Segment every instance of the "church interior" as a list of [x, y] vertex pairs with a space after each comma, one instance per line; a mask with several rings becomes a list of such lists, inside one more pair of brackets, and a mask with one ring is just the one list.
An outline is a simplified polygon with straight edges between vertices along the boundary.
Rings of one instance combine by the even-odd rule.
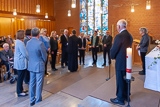
[[[51, 54], [48, 55], [48, 59], [47, 70], [48, 74], [44, 76], [42, 95], [42, 101], [34, 105], [36, 107], [127, 107], [160, 107], [160, 71], [159, 67], [160, 61], [160, 47], [157, 51], [157, 57], [151, 55], [160, 43], [155, 42], [160, 39], [160, 32], [159, 28], [160, 22], [159, 18], [160, 18], [160, 0], [0, 0], [0, 51], [3, 50], [2, 38], [6, 38], [10, 37], [14, 40], [16, 39], [16, 32], [21, 29], [23, 30], [30, 29], [37, 27], [40, 29], [45, 28], [47, 32], [46, 36], [50, 38], [51, 31], [56, 31], [57, 34], [58, 48], [55, 67], [58, 69], [54, 71], [51, 66]], [[103, 51], [103, 43], [98, 43], [97, 60], [96, 64], [92, 63], [92, 46], [91, 38], [96, 30], [98, 37], [102, 40], [104, 35], [106, 35], [106, 31], [109, 31], [111, 36], [113, 37], [112, 44], [114, 44], [114, 39], [119, 33], [117, 30], [117, 22], [121, 19], [125, 19], [127, 23], [127, 31], [133, 36], [133, 42], [131, 47], [132, 51], [132, 58], [131, 62], [132, 66], [132, 77], [135, 78], [130, 80], [130, 102], [125, 101], [125, 105], [113, 104], [109, 99], [116, 97], [116, 68], [115, 66], [116, 60], [111, 58], [111, 64], [106, 63], [106, 66], [102, 66], [104, 62]], [[85, 51], [85, 64], [81, 64], [79, 61], [79, 52], [78, 55], [78, 68], [76, 72], [69, 72], [67, 65], [63, 68], [61, 64], [62, 58], [62, 47], [60, 37], [64, 33], [67, 28], [68, 32], [68, 35], [72, 35], [74, 29], [78, 38], [82, 32], [86, 38], [90, 39], [87, 41]], [[16, 92], [17, 84], [17, 79], [12, 84], [10, 80], [5, 77], [7, 73], [6, 67], [2, 65], [0, 70], [1, 74], [0, 87], [0, 107], [30, 107], [30, 96], [22, 97], [18, 97]], [[146, 62], [146, 75], [139, 75], [139, 73], [142, 69], [142, 64], [141, 57], [137, 51], [137, 47], [141, 42], [141, 37], [139, 29], [143, 27], [147, 28], [147, 33], [149, 36], [149, 41], [148, 50], [145, 58]], [[22, 83], [25, 90], [29, 90], [29, 84]], [[11, 47], [15, 52], [15, 45], [13, 40]], [[10, 69], [13, 75], [13, 68], [11, 67]], [[106, 61], [110, 60], [107, 56]], [[127, 106], [129, 102], [131, 106]]]

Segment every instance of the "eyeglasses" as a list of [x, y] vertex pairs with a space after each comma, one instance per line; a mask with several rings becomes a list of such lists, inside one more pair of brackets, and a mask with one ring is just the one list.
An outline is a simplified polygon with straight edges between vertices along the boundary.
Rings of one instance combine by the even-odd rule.
[[46, 32], [48, 31], [43, 31]]

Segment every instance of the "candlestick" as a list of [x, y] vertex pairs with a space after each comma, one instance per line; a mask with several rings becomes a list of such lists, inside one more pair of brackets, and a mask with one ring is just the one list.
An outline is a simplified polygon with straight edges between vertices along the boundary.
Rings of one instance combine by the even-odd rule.
[[132, 48], [127, 48], [127, 55], [126, 62], [127, 60], [126, 65], [126, 79], [131, 79], [132, 65]]

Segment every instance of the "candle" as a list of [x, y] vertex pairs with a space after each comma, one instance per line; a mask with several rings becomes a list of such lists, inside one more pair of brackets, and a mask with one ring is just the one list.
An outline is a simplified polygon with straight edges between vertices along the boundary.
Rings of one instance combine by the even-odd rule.
[[132, 65], [132, 48], [127, 48], [127, 54], [126, 58], [127, 56], [126, 61], [127, 61], [126, 64], [126, 79], [131, 79]]

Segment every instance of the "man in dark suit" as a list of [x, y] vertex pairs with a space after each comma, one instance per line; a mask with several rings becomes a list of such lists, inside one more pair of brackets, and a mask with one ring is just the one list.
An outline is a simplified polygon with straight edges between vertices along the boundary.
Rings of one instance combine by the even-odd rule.
[[104, 64], [101, 66], [105, 66], [106, 64], [106, 53], [108, 53], [108, 60], [109, 66], [111, 64], [110, 51], [110, 49], [112, 45], [112, 36], [110, 36], [110, 32], [108, 29], [106, 32], [106, 35], [104, 36], [102, 41], [103, 45], [103, 52]]
[[97, 31], [94, 31], [94, 34], [91, 39], [92, 55], [93, 61], [92, 65], [93, 64], [96, 64], [97, 60], [97, 54], [98, 50], [99, 38], [97, 35]]
[[61, 36], [61, 42], [60, 42], [62, 45], [62, 54], [61, 67], [64, 68], [64, 64], [63, 66], [64, 62], [66, 67], [68, 64], [68, 49], [67, 51], [68, 43], [68, 37], [69, 39], [68, 35], [68, 31], [66, 28], [64, 31], [64, 35]]
[[[14, 55], [13, 50], [11, 49], [9, 49], [9, 44], [8, 43], [4, 43], [3, 46], [4, 49], [0, 52], [0, 56], [2, 61], [2, 65], [5, 65], [7, 69], [8, 72], [9, 70], [9, 61], [13, 61]], [[10, 78], [10, 71], [8, 74], [8, 78]]]
[[111, 59], [115, 59], [116, 61], [115, 67], [116, 69], [116, 78], [117, 90], [116, 95], [117, 97], [113, 99], [110, 99], [112, 103], [117, 104], [124, 105], [124, 102], [127, 98], [127, 84], [125, 80], [124, 81], [124, 77], [126, 74], [126, 50], [127, 48], [132, 46], [133, 39], [129, 32], [126, 30], [127, 24], [126, 20], [122, 19], [117, 22], [117, 31], [120, 33], [115, 37], [113, 45], [110, 51]]
[[78, 40], [79, 40], [77, 36], [76, 35], [76, 30], [72, 30], [72, 35], [73, 36], [69, 37], [68, 48], [68, 70], [70, 70], [70, 72], [74, 72], [77, 71], [78, 67]]
[[84, 33], [83, 32], [80, 34], [81, 38], [79, 38], [79, 49], [80, 57], [79, 56], [80, 64], [81, 66], [81, 60], [83, 60], [83, 66], [85, 63], [84, 62], [85, 56], [85, 52], [86, 48], [85, 50], [86, 46], [86, 38], [84, 38]]

